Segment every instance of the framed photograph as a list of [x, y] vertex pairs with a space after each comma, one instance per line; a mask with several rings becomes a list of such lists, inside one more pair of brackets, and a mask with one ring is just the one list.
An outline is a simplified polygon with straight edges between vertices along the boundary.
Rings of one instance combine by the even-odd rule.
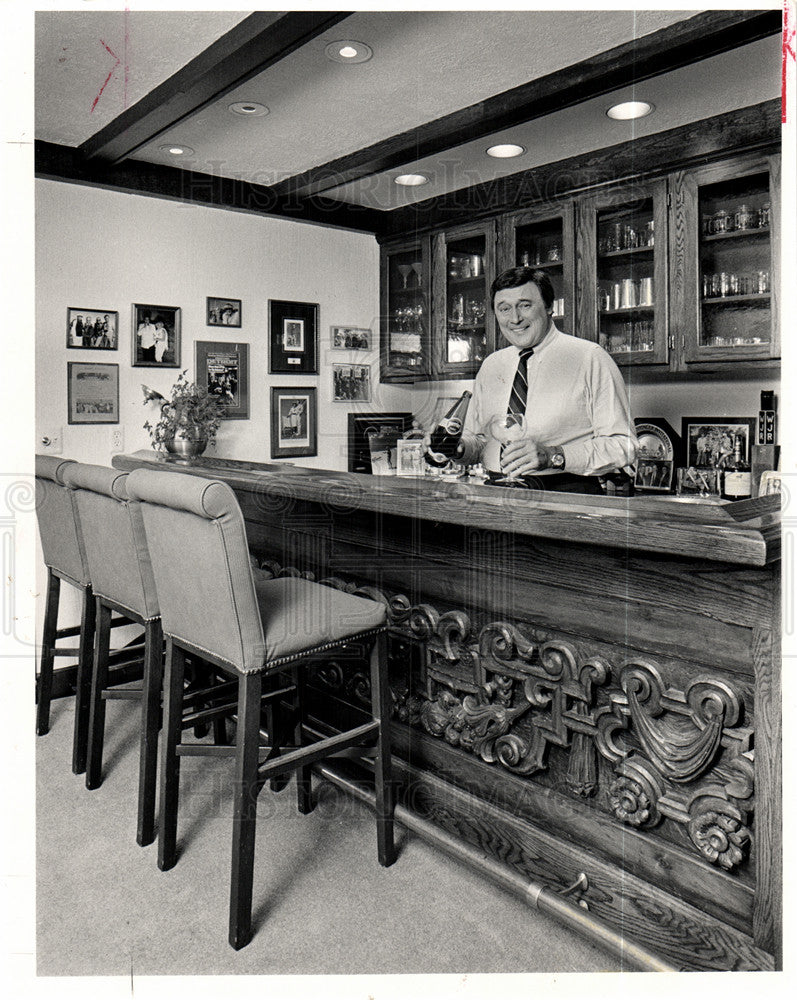
[[372, 330], [368, 329], [337, 326], [332, 326], [330, 340], [332, 350], [370, 350], [372, 346]]
[[68, 424], [119, 424], [119, 364], [97, 364], [85, 362], [68, 362]]
[[271, 458], [310, 456], [317, 455], [317, 408], [315, 387], [271, 387]]
[[398, 439], [397, 444], [397, 468], [395, 473], [399, 476], [416, 477], [425, 475], [424, 445], [423, 440], [415, 439]]
[[686, 468], [678, 468], [677, 473], [677, 495], [681, 497], [704, 498], [719, 498], [721, 494], [722, 482], [722, 472], [718, 469], [690, 467]]
[[131, 332], [132, 348], [132, 367], [153, 367], [176, 368], [180, 367], [181, 349], [181, 309], [177, 307], [142, 304], [133, 304], [133, 311]]
[[249, 419], [249, 345], [245, 343], [230, 343], [197, 341], [195, 347], [196, 380], [198, 384], [206, 386], [208, 392], [225, 406], [224, 419]]
[[96, 350], [116, 350], [118, 346], [118, 312], [111, 310], [77, 308], [69, 307], [67, 311], [67, 347], [71, 349]]
[[333, 364], [333, 401], [348, 402], [355, 401], [359, 402], [370, 401], [371, 396], [370, 377], [370, 365]]
[[680, 437], [664, 418], [636, 418], [635, 425], [639, 446], [634, 485], [636, 490], [643, 492], [670, 492], [674, 486], [674, 471], [680, 460]]
[[317, 304], [276, 300], [269, 300], [269, 338], [270, 352], [269, 372], [273, 374], [317, 374], [318, 334], [318, 314], [319, 308]]
[[206, 325], [240, 328], [242, 324], [242, 305], [241, 300], [229, 298], [213, 297], [206, 297]]
[[363, 413], [349, 412], [348, 417], [348, 471], [363, 474], [372, 474], [370, 440], [373, 435], [383, 435], [393, 431], [397, 439], [412, 426], [413, 416], [411, 412]]
[[721, 469], [724, 465], [727, 458], [733, 455], [736, 440], [741, 439], [741, 456], [749, 463], [751, 443], [754, 439], [756, 420], [752, 417], [682, 417], [682, 435], [685, 452], [684, 464], [688, 467], [698, 468]]

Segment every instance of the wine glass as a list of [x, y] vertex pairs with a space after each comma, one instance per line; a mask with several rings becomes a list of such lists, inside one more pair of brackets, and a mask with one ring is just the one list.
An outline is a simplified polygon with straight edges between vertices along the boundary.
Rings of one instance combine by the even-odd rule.
[[[509, 412], [505, 414], [495, 416], [490, 422], [489, 431], [492, 437], [501, 443], [501, 453], [502, 459], [505, 446], [511, 442], [522, 438], [526, 431], [526, 422], [523, 414]], [[520, 478], [520, 473], [515, 472], [504, 476], [496, 482], [501, 483], [510, 483], [516, 481]]]
[[397, 269], [403, 281], [403, 289], [407, 290], [407, 280], [414, 267], [410, 264], [398, 264]]
[[417, 277], [417, 283], [420, 288], [422, 282], [423, 270], [423, 266], [421, 261], [411, 263], [411, 268], [415, 273]]

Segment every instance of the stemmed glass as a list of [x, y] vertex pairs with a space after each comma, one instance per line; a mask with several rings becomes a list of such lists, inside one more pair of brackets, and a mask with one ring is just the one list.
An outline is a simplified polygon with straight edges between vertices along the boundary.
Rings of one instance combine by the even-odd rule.
[[411, 268], [415, 273], [417, 277], [417, 283], [420, 288], [422, 281], [422, 277], [423, 273], [422, 262], [418, 261], [411, 264]]
[[[506, 445], [523, 437], [526, 430], [526, 422], [523, 414], [509, 413], [498, 415], [490, 421], [489, 430], [492, 436], [501, 443], [501, 458]], [[521, 473], [515, 472], [504, 476], [495, 482], [500, 483], [509, 483], [516, 482], [520, 477]]]
[[403, 281], [403, 289], [407, 290], [407, 281], [409, 276], [413, 269], [413, 264], [398, 264], [397, 268]]

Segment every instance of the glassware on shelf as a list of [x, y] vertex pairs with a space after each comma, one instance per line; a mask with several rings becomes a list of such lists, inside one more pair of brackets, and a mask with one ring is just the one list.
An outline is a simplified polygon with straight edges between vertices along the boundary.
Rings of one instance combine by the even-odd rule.
[[546, 256], [548, 262], [558, 262], [561, 258], [561, 251], [560, 247], [556, 243], [548, 248]]
[[735, 230], [745, 230], [757, 227], [758, 223], [758, 214], [749, 209], [746, 204], [742, 204], [736, 210], [734, 214], [734, 226]]
[[416, 261], [411, 264], [411, 269], [415, 272], [417, 279], [417, 284], [419, 288], [422, 285], [423, 267], [422, 261]]
[[766, 201], [759, 210], [758, 213], [757, 223], [759, 228], [769, 228], [770, 224], [770, 203]]
[[413, 269], [413, 264], [398, 264], [397, 268], [403, 281], [403, 289], [407, 290], [407, 281], [409, 276]]
[[712, 220], [712, 235], [720, 235], [725, 234], [733, 230], [733, 218], [724, 208], [720, 208], [714, 214]]

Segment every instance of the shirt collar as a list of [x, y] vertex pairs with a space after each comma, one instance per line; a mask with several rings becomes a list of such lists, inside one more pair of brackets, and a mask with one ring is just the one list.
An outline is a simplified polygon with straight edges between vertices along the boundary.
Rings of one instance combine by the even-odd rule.
[[[542, 351], [549, 346], [559, 333], [559, 332], [551, 318], [550, 324], [543, 338], [533, 349], [533, 356], [537, 355]], [[519, 357], [520, 349], [513, 345], [509, 345], [514, 347], [515, 354]]]

